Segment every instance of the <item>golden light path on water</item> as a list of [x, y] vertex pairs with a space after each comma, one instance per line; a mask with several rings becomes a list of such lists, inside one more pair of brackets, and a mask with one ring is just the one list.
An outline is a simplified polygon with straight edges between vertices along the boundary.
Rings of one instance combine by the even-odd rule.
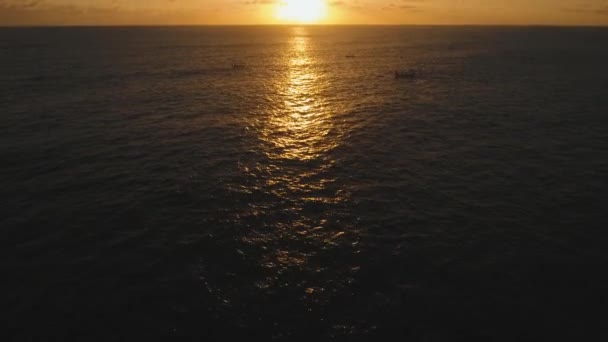
[[256, 285], [262, 289], [278, 287], [300, 288], [307, 295], [317, 294], [325, 291], [326, 282], [317, 280], [331, 269], [322, 261], [345, 241], [346, 225], [338, 222], [339, 212], [347, 198], [347, 193], [336, 184], [332, 169], [336, 162], [331, 153], [340, 144], [344, 134], [336, 122], [335, 115], [342, 110], [331, 97], [332, 83], [322, 70], [322, 60], [314, 52], [313, 43], [305, 27], [294, 28], [289, 43], [280, 63], [283, 69], [269, 85], [273, 90], [273, 94], [259, 114], [255, 128], [259, 143], [257, 150], [265, 154], [262, 162], [247, 171], [256, 181], [256, 185], [263, 194], [264, 200], [252, 204], [258, 214], [267, 218], [272, 224], [263, 228], [255, 227], [243, 238], [247, 244], [264, 247], [259, 262], [267, 271], [267, 278]]
[[308, 37], [297, 36], [293, 38], [291, 56], [288, 63], [289, 67], [288, 72], [284, 79], [279, 81], [279, 93], [282, 98], [283, 106], [272, 112], [268, 118], [266, 129], [261, 132], [262, 138], [267, 143], [276, 148], [267, 156], [273, 159], [279, 158], [283, 159], [306, 160], [321, 157], [323, 153], [334, 147], [336, 143], [327, 138], [333, 126], [331, 108], [322, 93], [325, 81], [315, 68], [315, 59], [307, 54], [308, 44]]

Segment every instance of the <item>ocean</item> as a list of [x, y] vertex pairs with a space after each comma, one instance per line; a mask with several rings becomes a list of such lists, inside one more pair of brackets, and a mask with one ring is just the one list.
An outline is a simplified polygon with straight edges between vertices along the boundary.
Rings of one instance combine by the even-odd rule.
[[[607, 337], [605, 308], [608, 303], [608, 29], [543, 27], [244, 26], [228, 27], [1, 28], [0, 33], [0, 313], [3, 341], [114, 341], [148, 339], [299, 341], [478, 341], [586, 340], [593, 336]], [[414, 78], [395, 78], [395, 71], [414, 71]]]

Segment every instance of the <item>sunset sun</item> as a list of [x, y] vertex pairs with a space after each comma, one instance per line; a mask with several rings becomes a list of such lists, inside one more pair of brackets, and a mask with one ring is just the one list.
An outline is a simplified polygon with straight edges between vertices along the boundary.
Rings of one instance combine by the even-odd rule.
[[279, 3], [277, 10], [277, 17], [282, 20], [299, 22], [304, 23], [313, 23], [322, 19], [326, 14], [326, 6], [324, 0], [284, 0]]

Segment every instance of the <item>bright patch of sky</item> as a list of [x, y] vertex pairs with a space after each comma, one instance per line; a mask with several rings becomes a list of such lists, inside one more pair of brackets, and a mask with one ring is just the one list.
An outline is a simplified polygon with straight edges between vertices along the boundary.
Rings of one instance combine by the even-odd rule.
[[[608, 25], [608, 0], [403, 0], [326, 0], [327, 13], [321, 23], [328, 24], [476, 24], [555, 25]], [[142, 25], [155, 24], [162, 25], [185, 24], [274, 24], [283, 23], [275, 14], [281, 0], [0, 0], [0, 25]]]

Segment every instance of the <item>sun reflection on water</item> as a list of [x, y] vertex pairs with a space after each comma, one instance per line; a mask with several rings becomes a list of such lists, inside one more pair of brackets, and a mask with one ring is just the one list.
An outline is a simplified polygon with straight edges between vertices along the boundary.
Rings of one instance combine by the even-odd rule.
[[328, 82], [319, 71], [317, 65], [319, 61], [309, 53], [310, 45], [310, 38], [302, 35], [297, 35], [292, 38], [290, 51], [286, 54], [288, 69], [285, 75], [278, 79], [275, 85], [277, 95], [280, 100], [278, 105], [269, 112], [264, 126], [259, 132], [269, 159], [309, 160], [319, 158], [336, 146], [337, 140], [330, 136], [334, 127], [332, 117], [332, 108], [324, 94], [329, 86]]
[[343, 133], [335, 119], [336, 113], [340, 111], [331, 97], [332, 82], [322, 71], [323, 59], [315, 51], [314, 43], [307, 34], [307, 28], [294, 28], [289, 43], [280, 63], [282, 72], [276, 73], [268, 84], [274, 95], [257, 111], [254, 128], [258, 143], [254, 152], [261, 155], [255, 165], [246, 169], [254, 184], [252, 192], [256, 194], [255, 200], [249, 206], [257, 223], [242, 239], [248, 245], [262, 250], [258, 256], [258, 262], [268, 277], [255, 283], [262, 290], [278, 287], [301, 287], [302, 294], [319, 296], [330, 285], [318, 279], [327, 279], [328, 265], [337, 253], [351, 253], [350, 248], [335, 252], [335, 247], [354, 241], [347, 234], [348, 223], [339, 221], [349, 194], [337, 184], [333, 170], [337, 163], [331, 152], [341, 144]]

